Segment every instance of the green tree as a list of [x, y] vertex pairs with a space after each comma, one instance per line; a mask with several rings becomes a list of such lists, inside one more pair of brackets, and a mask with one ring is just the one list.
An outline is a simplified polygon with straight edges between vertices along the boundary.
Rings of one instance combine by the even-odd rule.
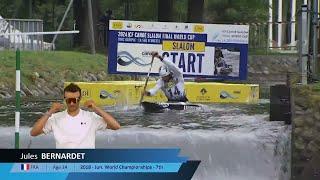
[[[108, 9], [112, 10], [113, 11], [113, 15], [115, 19], [133, 20], [150, 21], [156, 21], [157, 19], [157, 6], [158, 0], [147, 0], [149, 1], [143, 0], [102, 0], [101, 3], [101, 9], [104, 11]], [[128, 12], [129, 10], [127, 17], [125, 16], [126, 14], [126, 7], [128, 7]]]
[[250, 22], [266, 22], [268, 15], [268, 0], [239, 0], [235, 1], [229, 0], [206, 0], [205, 4], [206, 10], [205, 16], [207, 22], [212, 23], [229, 23]]
[[204, 1], [205, 0], [188, 0], [188, 22], [202, 22], [203, 20]]

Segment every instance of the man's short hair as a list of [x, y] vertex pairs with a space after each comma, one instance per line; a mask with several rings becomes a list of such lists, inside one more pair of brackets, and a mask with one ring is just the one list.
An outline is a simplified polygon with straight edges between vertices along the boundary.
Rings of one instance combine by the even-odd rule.
[[64, 88], [64, 95], [66, 91], [67, 92], [74, 92], [72, 93], [76, 92], [79, 92], [80, 94], [80, 98], [81, 96], [81, 88], [77, 85], [73, 83], [70, 83], [69, 85]]

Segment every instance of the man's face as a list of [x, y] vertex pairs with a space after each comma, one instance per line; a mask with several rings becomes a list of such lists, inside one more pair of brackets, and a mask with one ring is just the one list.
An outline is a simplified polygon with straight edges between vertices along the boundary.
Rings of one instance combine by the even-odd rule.
[[67, 106], [68, 112], [73, 112], [78, 110], [79, 109], [80, 101], [81, 97], [80, 99], [80, 92], [65, 92], [64, 97], [65, 97], [65, 101]]
[[170, 74], [169, 75], [162, 77], [162, 80], [167, 83], [168, 82], [169, 82], [172, 77]]

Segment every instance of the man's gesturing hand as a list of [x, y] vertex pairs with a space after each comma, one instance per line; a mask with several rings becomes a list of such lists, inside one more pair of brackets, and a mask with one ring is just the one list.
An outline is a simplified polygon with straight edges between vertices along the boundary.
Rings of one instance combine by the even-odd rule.
[[53, 102], [49, 111], [49, 113], [53, 114], [54, 113], [61, 111], [64, 107], [64, 105], [60, 103], [56, 102]]
[[96, 108], [95, 102], [92, 100], [87, 100], [84, 104], [84, 106], [87, 108], [91, 108], [89, 109], [95, 110]]

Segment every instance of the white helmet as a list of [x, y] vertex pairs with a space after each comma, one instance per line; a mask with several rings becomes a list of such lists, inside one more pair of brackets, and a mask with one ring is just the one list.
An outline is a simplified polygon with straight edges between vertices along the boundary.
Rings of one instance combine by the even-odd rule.
[[159, 69], [159, 75], [161, 78], [169, 75], [170, 73], [170, 72], [167, 66], [161, 66]]

